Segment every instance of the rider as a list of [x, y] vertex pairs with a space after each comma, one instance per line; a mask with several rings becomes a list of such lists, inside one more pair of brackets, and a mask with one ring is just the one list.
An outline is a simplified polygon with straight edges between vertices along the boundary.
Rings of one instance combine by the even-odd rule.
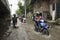
[[34, 18], [35, 24], [39, 29], [40, 26], [39, 25], [41, 17], [41, 13], [36, 13], [35, 20]]

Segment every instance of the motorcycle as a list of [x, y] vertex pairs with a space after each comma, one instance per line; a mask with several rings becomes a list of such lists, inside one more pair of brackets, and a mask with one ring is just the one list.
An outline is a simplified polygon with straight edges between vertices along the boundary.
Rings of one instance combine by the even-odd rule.
[[41, 28], [42, 27], [40, 31], [41, 32], [44, 34], [49, 35], [49, 29], [48, 31], [49, 28], [47, 24], [46, 23], [42, 23], [43, 25], [40, 24]]
[[43, 32], [41, 33], [49, 35], [49, 31], [48, 30], [49, 26], [48, 26], [46, 22], [45, 24], [45, 22], [42, 18], [41, 20], [37, 22], [35, 19], [35, 30], [39, 32]]

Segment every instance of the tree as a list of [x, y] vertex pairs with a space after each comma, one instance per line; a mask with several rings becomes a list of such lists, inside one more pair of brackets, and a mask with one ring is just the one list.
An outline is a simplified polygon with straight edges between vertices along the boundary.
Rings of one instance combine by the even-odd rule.
[[28, 13], [31, 9], [30, 1], [32, 0], [26, 0], [25, 4], [26, 2], [26, 12]]
[[31, 7], [30, 4], [30, 0], [23, 0], [27, 2], [23, 3], [26, 5], [24, 5], [23, 6], [21, 2], [18, 2], [19, 10], [18, 8], [16, 12], [18, 16], [19, 15], [20, 15], [25, 13], [25, 6], [26, 6], [26, 12], [27, 14], [29, 12]]
[[24, 7], [21, 2], [18, 3], [19, 9], [16, 10], [17, 15], [19, 15], [24, 14], [24, 10], [25, 12]]

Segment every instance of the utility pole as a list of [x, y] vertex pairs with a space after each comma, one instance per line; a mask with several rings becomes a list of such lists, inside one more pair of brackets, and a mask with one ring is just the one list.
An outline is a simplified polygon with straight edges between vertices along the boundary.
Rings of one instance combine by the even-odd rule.
[[57, 6], [56, 8], [57, 5], [56, 4], [57, 0], [55, 0], [55, 20], [56, 18], [56, 14]]
[[26, 0], [25, 1], [25, 18], [26, 16]]

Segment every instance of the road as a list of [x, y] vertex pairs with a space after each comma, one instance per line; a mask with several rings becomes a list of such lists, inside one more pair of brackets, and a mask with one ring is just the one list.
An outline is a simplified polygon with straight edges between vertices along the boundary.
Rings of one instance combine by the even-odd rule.
[[18, 21], [18, 25], [19, 27], [12, 30], [12, 33], [10, 34], [11, 35], [4, 39], [5, 40], [60, 40], [60, 29], [56, 28], [51, 28], [49, 29], [50, 35], [49, 36], [45, 35], [41, 34], [43, 33], [37, 32], [34, 30], [34, 25], [32, 24], [25, 23], [21, 23], [19, 19]]

